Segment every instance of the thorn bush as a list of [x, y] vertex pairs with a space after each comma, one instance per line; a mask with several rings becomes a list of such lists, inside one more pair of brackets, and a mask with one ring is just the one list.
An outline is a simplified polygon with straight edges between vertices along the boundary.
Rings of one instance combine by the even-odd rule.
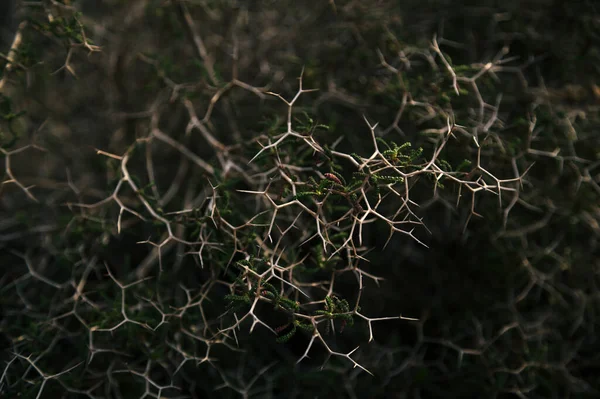
[[600, 388], [596, 378], [600, 207], [600, 151], [597, 78], [600, 54], [592, 43], [598, 29], [592, 2], [564, 7], [574, 44], [548, 41], [560, 35], [547, 30], [562, 17], [532, 1], [453, 6], [445, 2], [345, 1], [292, 2], [184, 1], [61, 1], [16, 2], [18, 27], [0, 53], [0, 151], [3, 168], [0, 190], [0, 343], [0, 396], [37, 398], [330, 397], [594, 397]]

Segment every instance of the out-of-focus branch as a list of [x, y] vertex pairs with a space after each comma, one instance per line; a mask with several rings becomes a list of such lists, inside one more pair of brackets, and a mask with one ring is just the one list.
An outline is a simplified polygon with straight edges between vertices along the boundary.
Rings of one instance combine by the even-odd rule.
[[15, 59], [16, 57], [17, 51], [20, 46], [22, 42], [22, 32], [26, 26], [28, 22], [24, 21], [19, 26], [15, 34], [14, 38], [7, 56], [8, 62], [4, 68], [2, 79], [0, 79], [0, 93], [2, 93], [5, 85], [8, 73], [10, 72], [16, 63]]

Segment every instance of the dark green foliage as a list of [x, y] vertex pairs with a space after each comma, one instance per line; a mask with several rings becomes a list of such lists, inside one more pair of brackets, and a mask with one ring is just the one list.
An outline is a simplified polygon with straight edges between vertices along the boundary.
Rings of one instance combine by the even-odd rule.
[[469, 397], [590, 398], [599, 396], [598, 324], [600, 205], [600, 90], [598, 6], [593, 2], [507, 1], [291, 1], [62, 1], [18, 2], [9, 30], [0, 28], [0, 308], [0, 396], [40, 398], [184, 397], [311, 398]]

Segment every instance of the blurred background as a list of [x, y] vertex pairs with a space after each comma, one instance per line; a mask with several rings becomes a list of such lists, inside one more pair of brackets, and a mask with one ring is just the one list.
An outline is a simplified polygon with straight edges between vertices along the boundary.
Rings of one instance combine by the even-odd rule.
[[[599, 396], [599, 322], [600, 124], [600, 14], [594, 1], [284, 1], [71, 1], [7, 1], [0, 3], [0, 140], [3, 180], [0, 196], [0, 342], [3, 365], [0, 393], [13, 397], [115, 397], [396, 398], [459, 397], [582, 398]], [[277, 334], [258, 324], [250, 335], [251, 318], [223, 336], [218, 332], [233, 323], [226, 298], [242, 274], [234, 262], [279, 249], [265, 239], [271, 213], [255, 225], [235, 230], [260, 212], [273, 212], [270, 203], [239, 191], [271, 191], [274, 197], [293, 198], [277, 170], [283, 163], [299, 182], [336, 170], [350, 182], [355, 171], [349, 159], [314, 155], [304, 141], [291, 138], [251, 163], [267, 142], [287, 130], [288, 106], [272, 92], [290, 101], [298, 92], [300, 75], [303, 88], [319, 90], [302, 94], [290, 109], [294, 128], [339, 153], [368, 158], [373, 152], [372, 133], [390, 145], [407, 143], [423, 152], [411, 158], [416, 171], [436, 156], [440, 179], [425, 175], [410, 179], [410, 203], [406, 208], [393, 194], [380, 203], [382, 214], [413, 221], [413, 234], [391, 234], [387, 222], [365, 223], [358, 257], [344, 251], [330, 264], [322, 264], [313, 221], [301, 219], [289, 236], [281, 233], [297, 216], [282, 210], [273, 237], [282, 236], [282, 261], [294, 266], [295, 278], [321, 294], [330, 288], [371, 320], [355, 316], [353, 325], [326, 335], [330, 351], [316, 344], [299, 364], [312, 339], [301, 330], [285, 343], [276, 343]], [[275, 329], [282, 316], [264, 308], [258, 315]], [[343, 198], [326, 209], [332, 220], [345, 212]], [[456, 176], [487, 188], [474, 192], [447, 176]], [[159, 215], [173, 223], [174, 235], [187, 242], [172, 241]], [[231, 226], [210, 221], [211, 205]], [[361, 269], [364, 287], [354, 271], [340, 272], [348, 264]], [[401, 315], [419, 320], [372, 320]], [[22, 36], [12, 56], [9, 49], [17, 33]], [[201, 237], [204, 245], [187, 245]]]

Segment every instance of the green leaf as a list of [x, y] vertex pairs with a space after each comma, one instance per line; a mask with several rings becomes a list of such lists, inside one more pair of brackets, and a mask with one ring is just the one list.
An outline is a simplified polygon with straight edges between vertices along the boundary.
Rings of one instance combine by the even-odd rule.
[[294, 322], [294, 324], [292, 324], [292, 329], [287, 333], [283, 335], [278, 337], [276, 340], [276, 342], [281, 343], [285, 343], [289, 341], [297, 331], [297, 326]]

